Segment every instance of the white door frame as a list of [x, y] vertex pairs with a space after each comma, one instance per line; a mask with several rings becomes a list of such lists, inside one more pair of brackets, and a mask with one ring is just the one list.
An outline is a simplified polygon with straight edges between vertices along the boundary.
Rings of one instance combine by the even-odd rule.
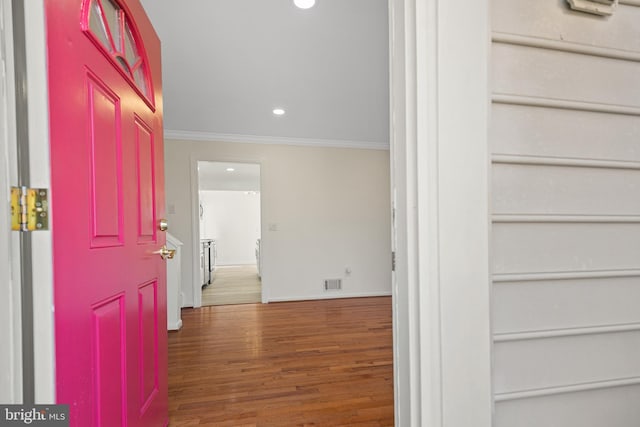
[[[28, 146], [29, 180], [25, 184], [35, 188], [50, 188], [49, 124], [48, 93], [47, 87], [48, 79], [46, 61], [46, 33], [44, 0], [31, 0], [24, 3], [24, 46], [26, 65], [26, 85], [18, 85], [21, 97], [26, 95], [27, 111], [26, 117], [17, 117], [18, 121], [28, 121], [28, 141], [22, 140], [17, 141], [18, 146]], [[55, 402], [55, 347], [53, 301], [53, 253], [51, 231], [39, 231], [31, 233], [31, 250], [29, 254], [33, 266], [31, 270], [33, 299], [33, 368], [35, 403], [47, 404]], [[20, 256], [14, 253], [12, 260], [14, 276], [20, 275]], [[12, 241], [18, 240], [18, 232], [12, 232]], [[50, 220], [53, 213], [53, 207], [49, 205]], [[21, 23], [11, 22], [17, 26]], [[14, 180], [13, 185], [19, 184]], [[16, 84], [12, 82], [14, 90]]]
[[[200, 261], [199, 255], [200, 251], [199, 210], [199, 191], [198, 162], [212, 162], [237, 163], [258, 164], [260, 167], [260, 208], [261, 258], [264, 247], [264, 237], [266, 236], [265, 223], [261, 220], [264, 218], [263, 203], [263, 173], [264, 166], [259, 159], [235, 158], [229, 158], [217, 156], [213, 154], [209, 156], [201, 154], [192, 154], [190, 159], [191, 189], [191, 213], [193, 248], [192, 270], [193, 282], [193, 308], [202, 307], [202, 285], [199, 281]], [[264, 281], [264, 273], [261, 282], [261, 303], [268, 303], [268, 281]]]
[[403, 427], [490, 427], [492, 422], [489, 250], [489, 182], [488, 117], [490, 106], [488, 71], [490, 45], [489, 0], [390, 0], [391, 149], [394, 211], [394, 246], [397, 253], [393, 289], [394, 360], [396, 425]]
[[4, 297], [0, 298], [0, 341], [4, 344], [0, 346], [0, 403], [18, 403], [22, 401], [21, 304], [19, 268], [20, 255], [18, 238], [10, 229], [9, 187], [17, 184], [17, 160], [15, 130], [15, 113], [13, 47], [13, 33], [11, 3], [2, 1], [0, 5], [0, 169], [1, 173], [0, 202], [0, 294]]
[[[51, 188], [49, 138], [49, 105], [45, 7], [44, 0], [25, 1], [25, 26], [26, 36], [29, 116], [30, 186], [36, 188]], [[33, 288], [35, 370], [35, 403], [46, 403], [55, 402], [56, 391], [55, 372], [55, 338], [53, 262], [53, 249], [52, 230], [34, 232], [32, 238]], [[55, 212], [55, 207], [49, 202], [49, 220], [51, 225]]]

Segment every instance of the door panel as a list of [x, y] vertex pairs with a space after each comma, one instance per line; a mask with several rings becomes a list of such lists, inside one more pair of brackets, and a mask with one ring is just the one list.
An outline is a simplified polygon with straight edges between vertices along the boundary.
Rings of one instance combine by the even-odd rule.
[[139, 305], [139, 337], [140, 349], [139, 362], [140, 400], [142, 403], [141, 411], [144, 412], [151, 403], [158, 392], [158, 379], [159, 375], [158, 366], [158, 334], [156, 317], [158, 312], [157, 281], [140, 286], [138, 293]]
[[165, 233], [157, 230], [157, 220], [164, 215], [161, 79], [159, 42], [138, 0], [47, 0], [47, 17], [52, 184], [51, 198], [53, 226], [57, 401], [71, 406], [71, 426], [126, 426], [131, 427], [162, 426], [167, 424], [166, 262], [156, 253], [165, 242]]
[[126, 391], [124, 386], [126, 361], [124, 357], [126, 351], [123, 294], [96, 306], [93, 310], [93, 334], [92, 339], [94, 346], [92, 361], [92, 372], [96, 375], [93, 379], [95, 400], [94, 401], [94, 426], [118, 426], [123, 425], [126, 419]]
[[89, 121], [90, 127], [92, 178], [92, 202], [91, 207], [93, 231], [92, 247], [102, 247], [122, 245], [122, 207], [121, 151], [122, 144], [120, 128], [120, 103], [113, 91], [109, 90], [105, 85], [96, 81], [95, 77], [88, 75], [89, 110]]
[[155, 242], [156, 238], [155, 182], [154, 145], [152, 130], [140, 119], [136, 118], [136, 144], [138, 203], [138, 228], [139, 232], [138, 237], [138, 242]]

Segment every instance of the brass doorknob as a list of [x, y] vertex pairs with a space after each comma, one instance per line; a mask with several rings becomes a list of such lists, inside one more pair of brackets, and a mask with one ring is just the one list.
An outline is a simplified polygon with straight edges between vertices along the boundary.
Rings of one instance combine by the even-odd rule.
[[168, 228], [168, 221], [165, 219], [160, 219], [159, 222], [158, 226], [161, 231], [166, 231]]
[[160, 249], [160, 250], [152, 252], [155, 254], [159, 254], [163, 259], [170, 259], [174, 258], [176, 250], [167, 248], [164, 244]]

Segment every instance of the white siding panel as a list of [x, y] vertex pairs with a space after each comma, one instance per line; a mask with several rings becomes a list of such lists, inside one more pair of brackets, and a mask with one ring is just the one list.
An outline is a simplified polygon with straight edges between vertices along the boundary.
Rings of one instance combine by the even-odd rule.
[[495, 283], [493, 294], [493, 324], [495, 333], [505, 333], [626, 324], [640, 323], [640, 277], [625, 277], [623, 278], [612, 278], [509, 282]]
[[514, 273], [580, 271], [620, 269], [631, 269], [640, 267], [640, 224], [558, 224], [510, 223], [506, 224], [493, 224], [493, 273]]
[[492, 23], [491, 88], [493, 95], [490, 135], [494, 163], [492, 167], [492, 271], [494, 275], [492, 306], [495, 405], [494, 427], [640, 427], [640, 352], [640, 224], [640, 172], [633, 164], [617, 162], [640, 162], [640, 7], [621, 4], [609, 18], [570, 10], [566, 0], [492, 0]]
[[560, 40], [587, 45], [640, 52], [640, 38], [634, 37], [629, 37], [630, 32], [637, 32], [637, 26], [640, 21], [640, 8], [624, 5], [620, 5], [614, 15], [606, 18], [588, 15], [570, 10], [566, 0], [533, 1], [529, 0], [493, 0], [492, 14], [494, 31]]
[[589, 391], [501, 402], [497, 402], [494, 422], [495, 427], [638, 427], [640, 418], [640, 386], [628, 386]]
[[494, 345], [494, 388], [496, 393], [532, 390], [599, 381], [603, 381], [640, 376], [640, 331], [602, 334], [525, 340], [505, 342], [499, 342]]
[[640, 107], [640, 63], [550, 50], [493, 43], [493, 88], [496, 93], [509, 94], [558, 99], [572, 100]]
[[640, 175], [640, 170], [607, 169], [579, 167], [529, 166], [506, 164], [496, 164], [493, 168], [493, 213], [530, 214], [633, 215], [640, 212]]
[[[557, 109], [498, 104], [494, 104], [492, 110], [490, 136], [493, 152], [502, 154], [525, 155], [631, 161], [640, 161], [640, 118], [632, 116]], [[532, 4], [542, 4], [546, 2], [528, 2]]]

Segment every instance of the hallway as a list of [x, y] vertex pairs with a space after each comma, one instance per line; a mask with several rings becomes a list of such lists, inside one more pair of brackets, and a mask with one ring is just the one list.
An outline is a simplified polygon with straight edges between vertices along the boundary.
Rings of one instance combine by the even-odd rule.
[[184, 324], [182, 331], [169, 333], [169, 394], [170, 426], [334, 426], [338, 425], [393, 426], [393, 397], [391, 297], [375, 297], [265, 304], [251, 304], [231, 306], [217, 306], [182, 310]]
[[211, 284], [202, 289], [202, 306], [259, 303], [261, 302], [261, 281], [259, 277], [256, 265], [241, 265], [237, 266], [217, 266], [215, 269], [215, 277]]

